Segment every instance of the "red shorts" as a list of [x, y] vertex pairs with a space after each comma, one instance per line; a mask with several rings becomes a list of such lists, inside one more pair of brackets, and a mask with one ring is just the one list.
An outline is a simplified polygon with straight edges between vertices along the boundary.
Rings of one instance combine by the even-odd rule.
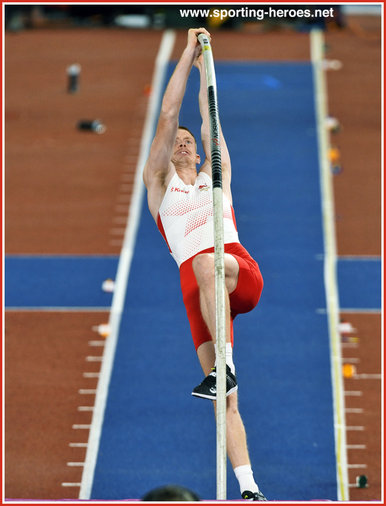
[[[252, 258], [244, 247], [238, 243], [232, 243], [230, 244], [225, 244], [225, 253], [231, 254], [237, 261], [239, 265], [239, 271], [238, 282], [236, 288], [230, 295], [231, 320], [230, 324], [231, 334], [231, 341], [233, 346], [233, 321], [237, 314], [251, 311], [258, 303], [263, 287], [263, 279], [257, 262]], [[191, 257], [180, 266], [180, 279], [183, 298], [189, 321], [193, 339], [196, 350], [203, 343], [212, 339], [208, 329], [202, 317], [200, 307], [199, 290], [193, 269], [192, 264], [194, 257]], [[209, 248], [197, 254], [214, 252], [214, 248]]]

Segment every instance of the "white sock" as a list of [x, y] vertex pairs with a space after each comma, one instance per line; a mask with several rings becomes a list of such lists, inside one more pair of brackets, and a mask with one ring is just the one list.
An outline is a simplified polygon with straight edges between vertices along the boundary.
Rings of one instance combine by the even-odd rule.
[[246, 491], [254, 492], [258, 492], [259, 490], [258, 486], [255, 481], [253, 477], [253, 473], [252, 469], [250, 465], [244, 465], [233, 468], [240, 487], [240, 492], [241, 494]]
[[[233, 351], [232, 344], [230, 343], [226, 343], [226, 364], [230, 367], [232, 374], [235, 374], [235, 366], [233, 362]], [[217, 355], [217, 346], [215, 343], [215, 347], [216, 357]]]

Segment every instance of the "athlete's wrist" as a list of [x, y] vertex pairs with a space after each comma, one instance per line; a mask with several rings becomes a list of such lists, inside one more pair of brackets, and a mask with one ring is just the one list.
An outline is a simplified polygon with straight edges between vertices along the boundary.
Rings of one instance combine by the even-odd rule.
[[193, 62], [194, 61], [196, 54], [195, 56], [196, 49], [195, 47], [188, 44], [185, 48], [183, 52], [182, 57], [185, 57], [191, 59], [193, 64]]
[[188, 71], [190, 71], [194, 63], [196, 57], [195, 54], [195, 50], [187, 46], [183, 52], [180, 59], [180, 63], [188, 68]]

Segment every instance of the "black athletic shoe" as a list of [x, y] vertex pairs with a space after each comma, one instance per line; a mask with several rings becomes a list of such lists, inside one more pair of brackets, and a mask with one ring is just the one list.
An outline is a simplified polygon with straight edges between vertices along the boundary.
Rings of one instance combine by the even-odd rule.
[[[201, 384], [194, 388], [192, 395], [198, 397], [204, 398], [212, 400], [216, 400], [216, 368], [212, 368], [212, 370], [208, 376], [203, 380]], [[235, 375], [231, 372], [230, 368], [227, 364], [226, 369], [226, 397], [238, 389], [237, 382]]]
[[259, 491], [258, 492], [244, 491], [242, 494], [242, 499], [246, 500], [255, 501], [267, 501], [266, 497]]

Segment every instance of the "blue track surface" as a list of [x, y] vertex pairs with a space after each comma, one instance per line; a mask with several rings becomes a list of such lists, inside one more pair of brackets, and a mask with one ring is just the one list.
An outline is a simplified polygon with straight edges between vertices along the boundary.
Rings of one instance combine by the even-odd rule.
[[[311, 65], [306, 64], [217, 63], [216, 67], [221, 120], [233, 162], [233, 187], [234, 205], [241, 241], [259, 263], [265, 282], [261, 302], [253, 312], [238, 317], [235, 323], [235, 360], [239, 383], [240, 410], [246, 426], [253, 469], [261, 490], [272, 500], [336, 499], [336, 480], [328, 329], [326, 316], [317, 310], [325, 307], [322, 254], [323, 247], [315, 116]], [[180, 292], [178, 271], [144, 203], [130, 276], [110, 387], [92, 492], [92, 499], [139, 498], [150, 489], [168, 483], [177, 483], [195, 490], [203, 499], [214, 499], [216, 494], [215, 427], [212, 403], [190, 397], [191, 389], [202, 380], [202, 373], [196, 357]], [[111, 296], [100, 291], [103, 280], [116, 275], [117, 257], [7, 257], [6, 262], [6, 307], [103, 307], [111, 305]], [[339, 260], [338, 275], [341, 307], [380, 308], [380, 261]], [[198, 80], [195, 74], [189, 83], [180, 123], [190, 127], [199, 139], [199, 122], [197, 102]], [[228, 469], [228, 499], [239, 499], [239, 489], [232, 470]]]
[[[265, 279], [265, 286], [259, 308], [236, 320], [235, 358], [240, 388], [240, 409], [246, 426], [254, 471], [261, 488], [269, 498], [280, 500], [336, 499], [336, 482], [328, 334], [326, 317], [317, 313], [317, 308], [324, 307], [323, 265], [316, 257], [323, 252], [318, 166], [311, 66], [306, 64], [221, 64], [216, 65], [221, 117], [232, 158], [234, 204], [241, 240], [258, 261]], [[153, 487], [172, 482], [191, 487], [204, 499], [215, 499], [215, 427], [211, 403], [190, 397], [191, 390], [202, 378], [192, 344], [180, 294], [177, 269], [144, 204], [112, 379], [92, 494], [92, 498], [115, 499], [139, 497]], [[197, 79], [191, 80], [180, 123], [190, 127], [198, 135]], [[228, 499], [239, 499], [239, 489], [230, 469], [228, 475]]]
[[100, 308], [110, 308], [112, 298], [111, 293], [103, 292], [101, 288], [103, 281], [109, 278], [114, 279], [118, 262], [118, 257], [64, 256], [8, 256], [5, 260], [5, 299], [6, 307], [27, 308], [42, 308], [46, 307], [55, 308], [89, 308], [93, 307]]

